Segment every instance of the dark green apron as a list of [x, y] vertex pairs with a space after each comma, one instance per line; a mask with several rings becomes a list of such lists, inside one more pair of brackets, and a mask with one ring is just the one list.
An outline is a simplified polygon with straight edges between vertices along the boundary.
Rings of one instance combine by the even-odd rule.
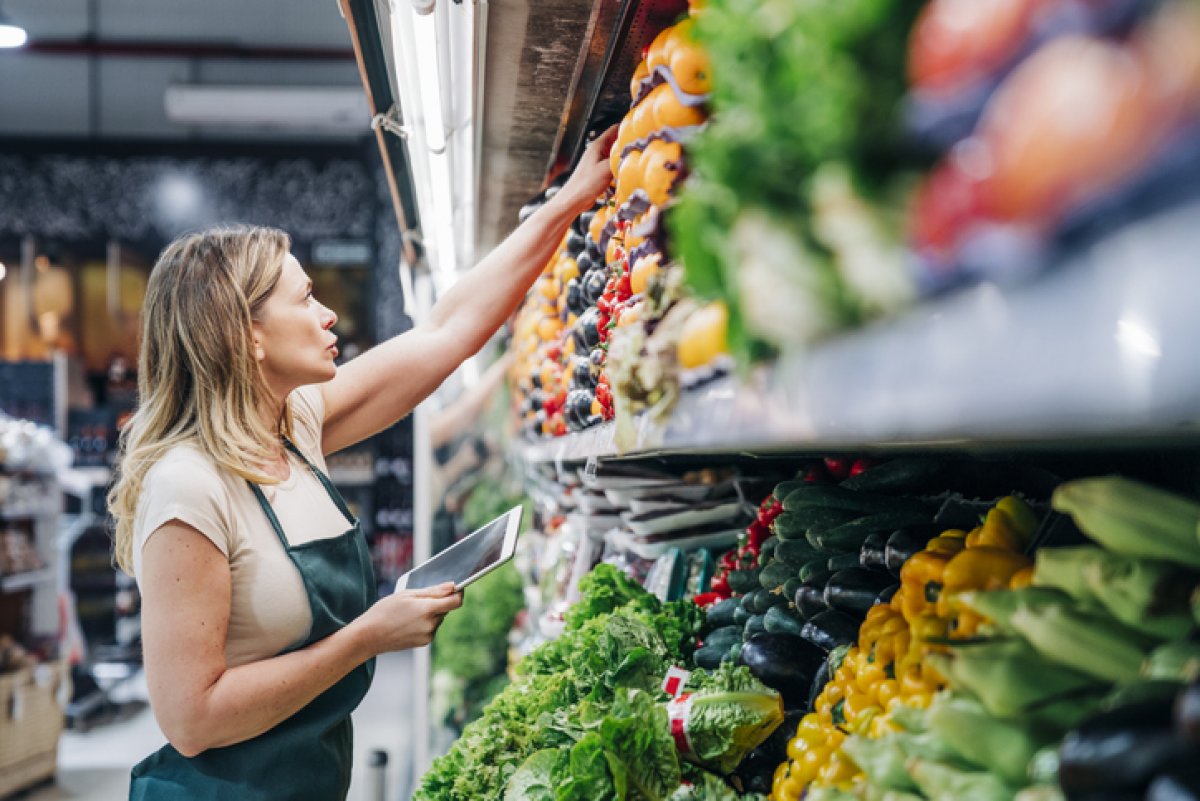
[[[352, 765], [352, 728], [350, 715], [366, 694], [374, 672], [373, 658], [354, 670], [290, 718], [253, 739], [186, 758], [169, 744], [133, 768], [130, 801], [337, 801], [346, 797]], [[340, 537], [315, 540], [291, 546], [270, 504], [256, 484], [249, 484], [277, 536], [303, 579], [312, 615], [312, 627], [306, 640], [283, 653], [308, 646], [338, 630], [363, 613], [373, 602], [375, 582], [369, 552], [359, 525], [328, 478], [287, 441], [287, 447], [306, 463], [352, 526]]]

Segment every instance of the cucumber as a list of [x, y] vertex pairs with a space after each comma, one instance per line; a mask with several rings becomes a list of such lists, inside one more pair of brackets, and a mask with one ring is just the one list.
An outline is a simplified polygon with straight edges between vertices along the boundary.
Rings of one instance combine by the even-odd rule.
[[845, 553], [837, 554], [830, 556], [827, 562], [828, 571], [835, 572], [853, 567], [860, 567], [860, 561], [859, 552], [846, 552]]
[[919, 500], [857, 492], [836, 486], [809, 484], [792, 491], [783, 501], [784, 512], [797, 511], [806, 507], [828, 507], [856, 512], [863, 515], [883, 513], [901, 508], [912, 509], [923, 509], [924, 505]]
[[862, 492], [885, 493], [921, 493], [942, 473], [944, 465], [938, 460], [926, 457], [901, 457], [880, 464], [870, 468], [857, 475], [848, 477], [839, 484], [841, 488]]
[[731, 590], [737, 593], [745, 594], [759, 587], [758, 575], [759, 569], [744, 569], [740, 570], [731, 571], [728, 578], [728, 582]]
[[800, 636], [805, 623], [795, 613], [790, 611], [785, 606], [774, 606], [764, 614], [763, 624], [766, 631], [772, 633], [785, 633]]
[[751, 615], [756, 615], [765, 613], [768, 608], [778, 603], [782, 603], [784, 599], [780, 596], [764, 588], [760, 589], [746, 595], [744, 601], [744, 606]]
[[733, 625], [735, 610], [741, 606], [740, 598], [729, 598], [718, 602], [709, 608], [706, 617], [706, 624], [709, 628], [716, 629]]
[[837, 610], [861, 617], [874, 605], [881, 592], [890, 587], [895, 580], [886, 573], [868, 570], [859, 566], [839, 571], [831, 576], [824, 589], [824, 601], [829, 608]]
[[796, 592], [802, 584], [804, 582], [797, 576], [790, 579], [782, 586], [781, 594], [785, 600], [786, 600], [790, 603], [794, 597]]
[[791, 480], [782, 482], [776, 486], [772, 493], [773, 498], [782, 503], [787, 496], [793, 491], [802, 487], [808, 486], [810, 482], [799, 480]]
[[708, 645], [698, 649], [694, 652], [693, 659], [697, 667], [707, 670], [714, 670], [718, 668], [723, 659], [726, 655], [726, 649], [719, 649]]
[[780, 541], [776, 536], [771, 536], [762, 543], [760, 547], [759, 556], [760, 562], [765, 562], [773, 557], [777, 547]]
[[798, 539], [794, 540], [781, 540], [775, 550], [774, 559], [780, 560], [798, 568], [811, 561], [819, 558], [823, 555], [805, 539]]
[[827, 652], [841, 645], [853, 644], [857, 641], [860, 624], [857, 620], [835, 610], [827, 610], [814, 616], [804, 624], [801, 636], [809, 642]]
[[929, 514], [923, 510], [905, 511], [901, 510], [881, 513], [860, 518], [851, 522], [823, 531], [810, 532], [809, 541], [815, 547], [828, 552], [860, 551], [863, 544], [873, 532], [890, 532], [896, 529], [929, 521]]
[[797, 572], [795, 568], [785, 562], [773, 560], [764, 567], [759, 574], [759, 584], [768, 591], [781, 587], [788, 579], [796, 576]]
[[774, 519], [776, 523], [785, 518], [785, 528], [810, 530], [815, 529], [827, 529], [833, 526], [851, 522], [854, 518], [863, 517], [863, 513], [834, 506], [801, 506], [792, 511], [783, 513]]
[[745, 626], [743, 634], [744, 640], [748, 640], [756, 634], [762, 633], [766, 631], [764, 624], [765, 619], [763, 615], [755, 615], [748, 620]]
[[735, 610], [733, 617], [734, 625], [741, 627], [743, 627], [747, 621], [752, 615], [746, 607], [740, 603]]
[[723, 654], [736, 642], [741, 642], [743, 638], [743, 626], [732, 625], [715, 630], [703, 638], [703, 648], [715, 648]]
[[819, 558], [805, 564], [798, 572], [797, 576], [802, 582], [806, 582], [818, 575], [823, 574], [827, 575], [831, 573], [828, 568], [828, 558]]

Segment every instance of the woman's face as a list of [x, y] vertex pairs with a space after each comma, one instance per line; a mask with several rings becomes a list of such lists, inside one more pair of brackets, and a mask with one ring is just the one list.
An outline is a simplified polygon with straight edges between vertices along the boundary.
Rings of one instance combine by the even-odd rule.
[[269, 385], [279, 398], [283, 398], [297, 387], [328, 381], [336, 375], [337, 337], [330, 331], [338, 319], [333, 312], [315, 300], [312, 294], [312, 283], [297, 260], [290, 253], [285, 259], [279, 281], [263, 305], [259, 317], [253, 324], [257, 357]]

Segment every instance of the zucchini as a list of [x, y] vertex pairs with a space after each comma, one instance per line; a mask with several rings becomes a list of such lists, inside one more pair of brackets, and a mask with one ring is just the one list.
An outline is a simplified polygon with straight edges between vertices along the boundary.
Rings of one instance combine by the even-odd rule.
[[759, 552], [759, 556], [760, 562], [764, 562], [772, 558], [779, 543], [779, 539], [772, 535], [761, 544]]
[[831, 576], [824, 589], [824, 601], [829, 608], [860, 617], [864, 615], [874, 605], [879, 594], [893, 583], [894, 579], [888, 574], [857, 567], [839, 571]]
[[731, 590], [737, 593], [744, 594], [760, 587], [758, 579], [759, 569], [743, 569], [729, 572], [728, 581]]
[[928, 542], [939, 534], [937, 526], [930, 525], [911, 527], [896, 530], [888, 536], [885, 547], [885, 566], [894, 576], [899, 577], [902, 566], [910, 557], [924, 548]]
[[924, 457], [901, 457], [877, 465], [842, 481], [839, 486], [853, 491], [889, 494], [894, 493], [921, 493], [943, 472], [943, 463], [935, 459]]
[[794, 604], [801, 616], [808, 619], [828, 608], [824, 600], [824, 587], [832, 573], [825, 572], [814, 576], [808, 580], [803, 582], [793, 597]]
[[763, 624], [766, 631], [772, 633], [786, 633], [800, 636], [805, 623], [795, 613], [790, 611], [784, 606], [775, 606], [766, 611], [763, 617]]
[[734, 625], [734, 611], [741, 606], [740, 598], [729, 598], [718, 602], [709, 608], [706, 617], [706, 625], [713, 629]]
[[847, 552], [830, 556], [827, 562], [828, 571], [834, 572], [853, 567], [860, 567], [860, 561], [859, 552]]
[[693, 655], [693, 659], [697, 667], [707, 670], [714, 670], [718, 668], [726, 654], [726, 649], [719, 649], [715, 647], [707, 645], [696, 650]]
[[869, 535], [862, 545], [859, 552], [859, 565], [865, 568], [882, 570], [886, 569], [886, 544], [888, 535], [877, 531]]
[[815, 615], [804, 624], [801, 636], [827, 653], [840, 645], [851, 645], [857, 641], [860, 624], [857, 620], [841, 612], [830, 609]]
[[764, 624], [764, 615], [755, 615], [750, 617], [744, 627], [743, 636], [744, 640], [748, 640], [756, 634], [762, 633], [766, 631]]
[[715, 630], [703, 638], [703, 649], [714, 648], [724, 655], [734, 643], [743, 641], [743, 627], [732, 625]]
[[798, 539], [794, 540], [781, 540], [775, 550], [774, 558], [792, 565], [797, 569], [811, 561], [819, 558], [823, 555], [805, 539]]
[[773, 560], [764, 567], [759, 574], [759, 584], [768, 591], [781, 587], [788, 579], [797, 575], [796, 569], [785, 562]]
[[809, 542], [816, 547], [827, 552], [853, 551], [858, 552], [868, 537], [875, 532], [890, 532], [900, 528], [929, 522], [929, 514], [923, 510], [900, 510], [866, 516], [828, 530], [809, 532]]
[[809, 506], [829, 507], [851, 511], [864, 515], [877, 514], [900, 509], [925, 509], [924, 505], [919, 500], [857, 492], [836, 486], [809, 484], [792, 491], [783, 501], [784, 512], [793, 512]]

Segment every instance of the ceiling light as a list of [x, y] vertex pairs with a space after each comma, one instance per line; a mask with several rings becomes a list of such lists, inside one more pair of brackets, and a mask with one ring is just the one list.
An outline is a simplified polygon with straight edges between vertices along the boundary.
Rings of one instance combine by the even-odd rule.
[[27, 40], [27, 34], [25, 29], [12, 21], [3, 10], [0, 10], [0, 48], [18, 48], [23, 46]]

